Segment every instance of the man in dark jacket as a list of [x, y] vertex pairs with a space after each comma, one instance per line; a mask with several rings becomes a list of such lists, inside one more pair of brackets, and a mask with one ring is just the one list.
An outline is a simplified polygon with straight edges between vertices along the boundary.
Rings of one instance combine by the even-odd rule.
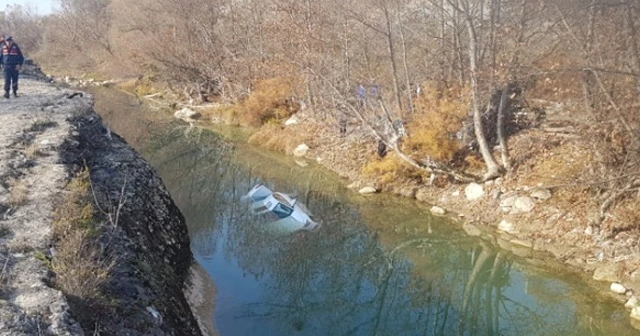
[[0, 42], [2, 45], [2, 56], [0, 59], [0, 64], [3, 66], [5, 83], [4, 86], [4, 98], [10, 98], [10, 89], [12, 89], [14, 97], [17, 97], [18, 83], [19, 72], [23, 66], [24, 58], [19, 46], [14, 42], [11, 36], [7, 36]]

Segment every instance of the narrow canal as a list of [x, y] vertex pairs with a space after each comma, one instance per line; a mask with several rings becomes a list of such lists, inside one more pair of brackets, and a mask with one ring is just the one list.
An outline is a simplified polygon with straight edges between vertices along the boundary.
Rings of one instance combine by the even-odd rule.
[[[161, 112], [150, 111], [128, 95], [109, 89], [94, 90], [97, 109], [108, 125], [138, 150], [158, 171], [187, 220], [194, 256], [215, 282], [216, 292], [207, 293], [214, 312], [210, 317], [221, 335], [634, 335], [638, 333], [630, 326], [628, 315], [619, 303], [595, 293], [579, 276], [550, 267], [533, 264], [480, 239], [466, 236], [458, 224], [431, 217], [427, 208], [409, 200], [381, 195], [366, 197], [348, 191], [337, 177], [312, 165], [303, 167], [291, 158], [225, 140], [213, 132], [189, 127], [173, 121]], [[288, 236], [265, 233], [240, 199], [255, 183], [262, 183], [275, 190], [294, 195], [323, 222], [316, 232], [297, 232]]]

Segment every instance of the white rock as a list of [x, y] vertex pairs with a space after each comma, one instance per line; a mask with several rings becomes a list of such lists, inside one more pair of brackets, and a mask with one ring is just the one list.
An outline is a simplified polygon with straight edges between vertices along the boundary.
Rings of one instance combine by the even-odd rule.
[[185, 107], [185, 108], [182, 109], [175, 112], [174, 115], [175, 118], [180, 119], [187, 121], [192, 121], [199, 118], [201, 115], [200, 113], [191, 109]]
[[640, 307], [638, 306], [637, 306], [633, 308], [631, 312], [630, 317], [637, 320], [640, 320]]
[[593, 235], [593, 227], [590, 225], [584, 230], [584, 234], [589, 236]]
[[519, 198], [515, 195], [511, 195], [504, 198], [500, 201], [500, 207], [503, 212], [510, 212], [513, 207], [517, 198]]
[[469, 223], [465, 223], [464, 225], [463, 223], [463, 229], [469, 236], [476, 237], [481, 236], [482, 233], [480, 229], [474, 225]]
[[284, 124], [286, 125], [284, 126], [288, 126], [298, 124], [298, 119], [293, 116], [291, 117], [287, 120], [286, 120]]
[[467, 200], [472, 201], [477, 200], [483, 197], [485, 193], [484, 190], [483, 186], [480, 185], [476, 183], [470, 183], [465, 189], [465, 195], [467, 199]]
[[457, 190], [453, 192], [452, 195], [452, 196], [456, 197], [460, 196], [460, 191]]
[[300, 145], [296, 147], [293, 151], [293, 155], [296, 157], [302, 157], [306, 155], [310, 148], [305, 144], [300, 144]]
[[377, 192], [377, 190], [375, 188], [371, 187], [365, 187], [359, 190], [360, 195], [361, 194], [373, 194]]
[[307, 167], [308, 167], [309, 164], [306, 161], [302, 160], [294, 160], [297, 165], [304, 168]]
[[500, 206], [503, 207], [513, 207], [517, 198], [519, 198], [515, 195], [510, 195], [512, 196], [507, 196], [500, 201]]
[[543, 201], [550, 199], [552, 196], [551, 191], [547, 189], [538, 187], [536, 188], [535, 188], [531, 191], [530, 196], [535, 199]]
[[534, 200], [530, 197], [526, 196], [519, 196], [515, 201], [513, 207], [515, 211], [527, 213], [525, 212], [530, 212], [534, 209], [535, 205], [535, 204]]
[[626, 293], [627, 290], [626, 287], [619, 283], [615, 282], [611, 284], [610, 289], [613, 292], [618, 294], [622, 294]]
[[441, 216], [446, 214], [446, 210], [442, 208], [437, 206], [432, 206], [430, 210], [431, 214], [438, 216]]
[[634, 309], [632, 308], [638, 307], [638, 298], [635, 296], [631, 296], [627, 301], [624, 306], [629, 309]]
[[162, 320], [162, 316], [161, 315], [155, 307], [151, 306], [147, 306], [149, 307], [146, 307], [147, 312], [148, 312], [157, 320]]
[[54, 147], [54, 142], [48, 139], [47, 139], [40, 141], [40, 147], [43, 148], [50, 148]]
[[514, 225], [510, 222], [505, 219], [504, 219], [499, 223], [498, 228], [498, 230], [506, 232], [512, 232], [514, 229]]

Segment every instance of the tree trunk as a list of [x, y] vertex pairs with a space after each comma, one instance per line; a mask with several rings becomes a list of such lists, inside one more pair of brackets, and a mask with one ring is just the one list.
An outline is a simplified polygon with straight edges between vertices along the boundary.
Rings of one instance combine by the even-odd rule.
[[487, 166], [487, 171], [482, 180], [490, 180], [500, 176], [501, 175], [501, 171], [500, 167], [493, 157], [491, 150], [485, 136], [482, 121], [482, 116], [480, 110], [480, 103], [477, 73], [477, 43], [476, 34], [472, 18], [469, 13], [465, 13], [469, 37], [469, 48], [470, 70], [472, 97], [472, 107], [474, 128], [475, 134], [483, 160]]
[[406, 92], [408, 100], [408, 105], [409, 115], [413, 116], [414, 111], [412, 97], [412, 87], [410, 81], [408, 69], [408, 65], [406, 43], [402, 20], [399, 8], [397, 10], [397, 17], [400, 35], [401, 40], [403, 63], [403, 67], [405, 78]]
[[389, 59], [391, 67], [392, 73], [392, 79], [394, 90], [394, 96], [396, 107], [398, 108], [398, 112], [402, 111], [402, 107], [401, 98], [399, 87], [398, 72], [395, 59], [395, 49], [393, 41], [393, 36], [392, 32], [391, 19], [389, 15], [389, 11], [387, 5], [386, 0], [382, 0], [383, 4], [382, 4], [386, 22], [386, 33], [388, 49]]
[[511, 169], [507, 142], [506, 138], [504, 121], [505, 115], [505, 109], [507, 108], [508, 92], [508, 85], [502, 91], [499, 105], [498, 109], [497, 120], [497, 135], [501, 151], [502, 164], [507, 171]]
[[[593, 93], [592, 86], [594, 85], [593, 80], [593, 74], [589, 71], [584, 71], [582, 77], [582, 81], [583, 101], [585, 110], [589, 112], [592, 115], [594, 115], [594, 108]], [[596, 0], [591, 0], [590, 6], [589, 10], [587, 35], [584, 48], [586, 55], [584, 56], [588, 59], [592, 58], [591, 57], [593, 44], [595, 35], [594, 31], [595, 27], [595, 14]]]
[[[636, 18], [634, 10], [635, 10], [631, 0], [626, 0], [626, 21], [630, 46], [631, 57], [633, 62], [633, 68], [636, 73], [640, 73], [640, 49], [638, 45], [637, 38], [637, 29], [635, 25]], [[637, 90], [640, 96], [640, 78], [635, 77]]]

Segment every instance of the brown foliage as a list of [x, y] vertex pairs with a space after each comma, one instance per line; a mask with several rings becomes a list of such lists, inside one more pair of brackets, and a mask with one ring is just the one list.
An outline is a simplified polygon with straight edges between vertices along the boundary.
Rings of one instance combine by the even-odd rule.
[[278, 77], [256, 81], [254, 89], [249, 95], [239, 102], [235, 104], [222, 105], [205, 112], [208, 114], [221, 117], [227, 124], [236, 124], [247, 126], [258, 127], [265, 124], [274, 123], [284, 120], [288, 118], [299, 110], [301, 106], [293, 100], [296, 94], [294, 88], [297, 82], [292, 78]]
[[452, 160], [455, 154], [459, 149], [459, 142], [455, 135], [460, 129], [469, 111], [468, 95], [463, 90], [451, 89], [441, 92], [426, 84], [424, 94], [415, 99], [415, 116], [408, 128], [410, 136], [404, 144], [404, 148], [411, 152], [417, 157], [425, 155], [441, 162], [448, 162]]
[[367, 178], [374, 178], [381, 187], [389, 186], [398, 181], [409, 179], [420, 182], [428, 178], [425, 172], [416, 169], [405, 162], [394, 153], [390, 153], [383, 158], [372, 157], [367, 165], [362, 168], [362, 174]]

